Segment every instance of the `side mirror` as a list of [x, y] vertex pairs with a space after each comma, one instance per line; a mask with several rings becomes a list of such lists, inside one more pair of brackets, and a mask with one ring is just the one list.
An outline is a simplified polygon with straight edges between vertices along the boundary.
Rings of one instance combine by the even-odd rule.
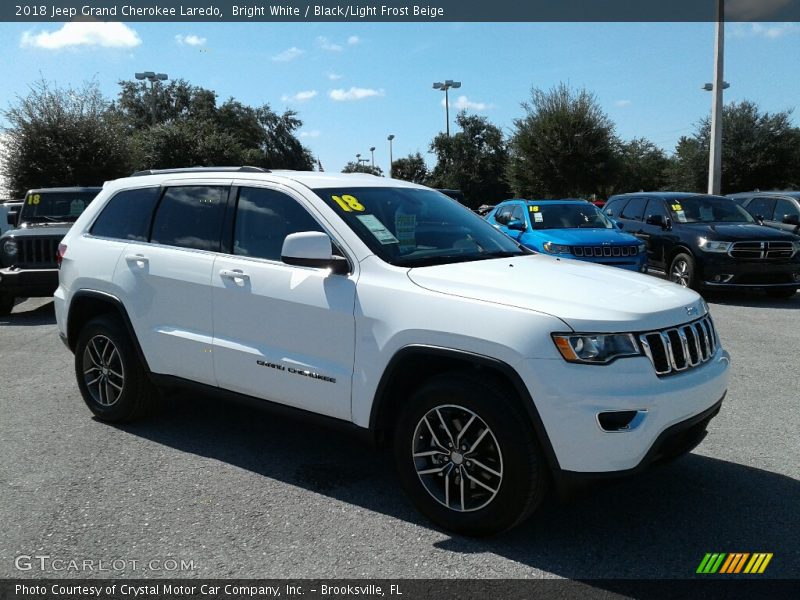
[[507, 223], [507, 228], [511, 230], [518, 231], [526, 231], [526, 225], [523, 221], [514, 219]]
[[10, 225], [15, 226], [17, 222], [18, 212], [16, 211], [11, 211], [13, 212], [8, 212], [7, 217], [7, 223]]
[[795, 214], [790, 215], [784, 215], [782, 222], [785, 224], [793, 225], [797, 226], [800, 225], [800, 216]]
[[288, 235], [284, 240], [281, 253], [281, 259], [285, 264], [318, 268], [330, 268], [333, 273], [342, 274], [349, 272], [349, 262], [345, 258], [333, 255], [331, 238], [327, 234], [320, 232], [299, 232]]
[[646, 224], [654, 226], [658, 226], [664, 229], [668, 229], [668, 222], [667, 218], [663, 215], [648, 215], [646, 219]]
[[755, 220], [759, 223], [757, 224], [763, 225], [765, 218], [763, 215], [757, 214], [758, 215], [754, 215]]

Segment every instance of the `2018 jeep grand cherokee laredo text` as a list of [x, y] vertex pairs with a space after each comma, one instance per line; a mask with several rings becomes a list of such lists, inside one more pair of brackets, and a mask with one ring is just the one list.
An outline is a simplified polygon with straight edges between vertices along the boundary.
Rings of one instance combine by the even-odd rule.
[[695, 292], [637, 273], [531, 253], [452, 199], [422, 186], [373, 176], [294, 172], [265, 172], [245, 168], [154, 173], [110, 182], [62, 241], [60, 281], [54, 300], [60, 334], [74, 354], [77, 380], [88, 407], [101, 419], [120, 422], [141, 415], [156, 398], [154, 385], [190, 384], [325, 415], [392, 440], [401, 482], [422, 513], [450, 530], [479, 535], [508, 529], [532, 513], [550, 482], [629, 473], [660, 458], [681, 455], [698, 443], [725, 396], [729, 359], [720, 344], [705, 303]]

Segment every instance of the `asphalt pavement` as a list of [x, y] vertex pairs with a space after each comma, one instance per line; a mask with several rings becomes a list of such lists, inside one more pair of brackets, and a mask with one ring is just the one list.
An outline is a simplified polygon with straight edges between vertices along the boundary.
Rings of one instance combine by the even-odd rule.
[[691, 578], [706, 552], [770, 552], [775, 554], [763, 577], [796, 578], [800, 572], [800, 406], [798, 399], [800, 368], [800, 293], [789, 301], [775, 301], [755, 293], [709, 299], [719, 333], [733, 360], [729, 392], [719, 416], [712, 421], [707, 439], [689, 456], [612, 486], [592, 489], [566, 503], [550, 498], [533, 518], [508, 534], [481, 540], [455, 537], [432, 526], [413, 507], [400, 490], [390, 458], [346, 434], [189, 393], [170, 398], [157, 418], [116, 428], [93, 419], [76, 387], [72, 356], [57, 337], [52, 301], [26, 300], [0, 321], [0, 556], [0, 577], [405, 578]]

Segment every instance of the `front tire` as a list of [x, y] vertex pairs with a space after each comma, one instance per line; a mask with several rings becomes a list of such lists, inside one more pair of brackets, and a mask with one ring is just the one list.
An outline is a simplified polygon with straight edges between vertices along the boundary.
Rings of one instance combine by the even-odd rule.
[[670, 281], [687, 288], [696, 289], [695, 261], [692, 256], [686, 253], [680, 253], [673, 258], [670, 265], [669, 276]]
[[455, 533], [477, 536], [491, 535], [512, 528], [529, 516], [540, 503], [547, 488], [548, 474], [530, 420], [516, 404], [516, 400], [503, 386], [462, 373], [436, 376], [422, 385], [410, 398], [400, 417], [395, 433], [395, 455], [400, 479], [406, 492], [420, 511], [434, 523]]
[[90, 321], [79, 334], [75, 349], [75, 368], [79, 389], [88, 407], [99, 419], [109, 422], [121, 423], [137, 419], [148, 413], [154, 404], [156, 393], [137, 355], [133, 344], [119, 319], [106, 315]]
[[4, 294], [0, 294], [0, 316], [8, 316], [11, 312], [14, 306], [14, 302], [15, 298], [12, 296]]
[[787, 288], [777, 288], [773, 289], [767, 289], [766, 293], [770, 298], [779, 299], [788, 299], [792, 298], [795, 294], [797, 290], [793, 288], [785, 289]]

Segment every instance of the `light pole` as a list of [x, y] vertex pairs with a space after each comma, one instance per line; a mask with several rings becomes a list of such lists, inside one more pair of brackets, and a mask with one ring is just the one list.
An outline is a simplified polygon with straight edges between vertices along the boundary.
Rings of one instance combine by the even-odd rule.
[[373, 146], [374, 147], [370, 147], [371, 157], [371, 161], [372, 167], [374, 170], [375, 165], [374, 156], [374, 152], [376, 148]]
[[148, 80], [151, 84], [151, 113], [152, 125], [156, 126], [156, 100], [155, 85], [157, 81], [164, 81], [168, 79], [168, 75], [164, 73], [156, 73], [152, 71], [147, 71], [145, 72], [139, 72], [135, 73], [135, 78], [138, 80]]
[[448, 89], [457, 89], [461, 87], [461, 82], [450, 80], [445, 80], [444, 83], [440, 82], [433, 82], [433, 89], [444, 91], [445, 95], [446, 121], [446, 128], [447, 136], [450, 137], [449, 122], [449, 98]]
[[722, 146], [723, 90], [730, 86], [724, 82], [724, 0], [716, 0], [716, 27], [714, 61], [714, 82], [703, 87], [713, 93], [711, 119], [711, 128], [709, 162], [708, 194], [719, 194], [721, 190]]
[[393, 176], [393, 169], [392, 146], [392, 142], [395, 137], [392, 133], [387, 138], [387, 139], [389, 143], [389, 158], [390, 162], [389, 177], [392, 178]]

